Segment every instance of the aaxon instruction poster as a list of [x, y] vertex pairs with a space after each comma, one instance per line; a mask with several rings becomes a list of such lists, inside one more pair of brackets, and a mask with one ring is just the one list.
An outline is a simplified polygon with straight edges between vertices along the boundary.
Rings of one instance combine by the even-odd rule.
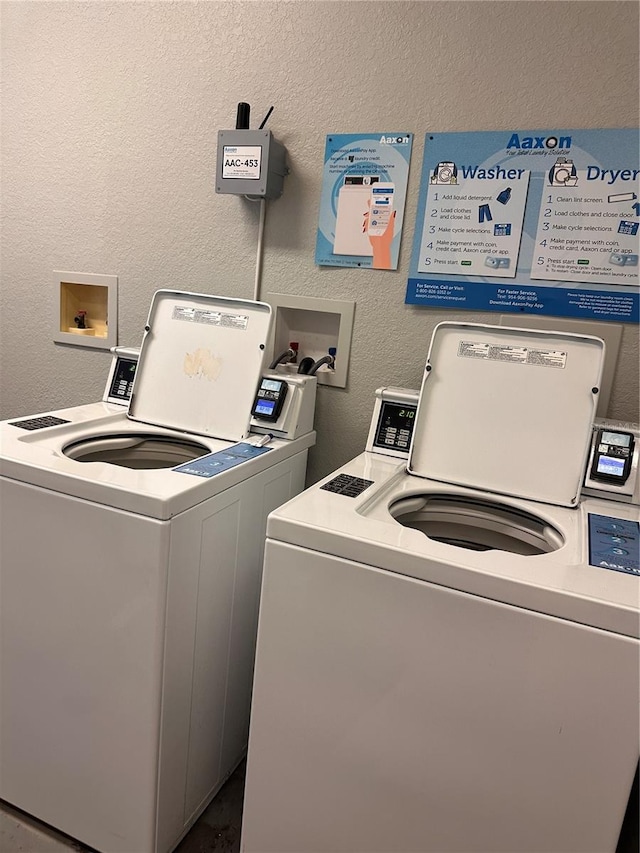
[[529, 130], [427, 134], [426, 139], [415, 237], [405, 302], [412, 304], [516, 313], [520, 312], [632, 322], [639, 321], [640, 185], [639, 129], [604, 129], [600, 130]]

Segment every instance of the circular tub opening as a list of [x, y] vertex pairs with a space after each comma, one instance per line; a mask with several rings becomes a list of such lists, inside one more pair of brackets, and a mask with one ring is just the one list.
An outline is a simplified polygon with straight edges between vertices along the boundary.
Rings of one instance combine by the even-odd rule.
[[209, 453], [209, 448], [203, 444], [192, 439], [162, 435], [125, 433], [87, 438], [69, 444], [64, 449], [64, 454], [75, 461], [84, 462], [103, 462], [131, 469], [154, 469], [171, 468]]
[[421, 532], [432, 540], [464, 549], [479, 551], [497, 550], [529, 556], [533, 556], [552, 552], [563, 546], [564, 539], [561, 533], [547, 521], [525, 511], [494, 502], [466, 497], [434, 494], [430, 495], [417, 495], [400, 499], [390, 505], [390, 513], [398, 523]]

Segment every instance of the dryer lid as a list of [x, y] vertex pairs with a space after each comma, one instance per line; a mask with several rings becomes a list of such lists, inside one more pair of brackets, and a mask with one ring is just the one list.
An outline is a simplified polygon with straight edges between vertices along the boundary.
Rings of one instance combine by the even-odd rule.
[[136, 421], [236, 442], [248, 434], [251, 408], [261, 374], [271, 320], [271, 307], [266, 303], [160, 289], [154, 294], [144, 335], [129, 408], [129, 417]]
[[604, 359], [604, 342], [598, 338], [574, 334], [450, 322], [444, 322], [434, 330], [421, 390], [408, 466], [409, 474], [485, 491], [564, 506], [577, 505], [588, 453]]

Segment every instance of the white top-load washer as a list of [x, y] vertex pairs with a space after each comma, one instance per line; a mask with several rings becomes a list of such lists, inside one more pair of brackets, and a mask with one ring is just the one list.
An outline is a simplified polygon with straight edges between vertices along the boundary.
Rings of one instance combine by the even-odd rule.
[[603, 341], [587, 336], [444, 322], [434, 332], [416, 413], [408, 392], [399, 393], [372, 424], [368, 451], [274, 512], [268, 522], [249, 745], [241, 850], [251, 853], [614, 853], [638, 759], [640, 613], [638, 429], [627, 425], [593, 425], [603, 357]]
[[0, 798], [104, 853], [155, 853], [172, 850], [242, 757], [246, 746], [261, 567], [267, 514], [304, 487], [307, 453], [316, 438], [312, 428], [315, 377], [260, 377], [272, 313], [267, 304], [173, 291], [158, 291], [153, 298], [136, 371], [136, 352], [117, 354], [102, 402], [0, 423]]

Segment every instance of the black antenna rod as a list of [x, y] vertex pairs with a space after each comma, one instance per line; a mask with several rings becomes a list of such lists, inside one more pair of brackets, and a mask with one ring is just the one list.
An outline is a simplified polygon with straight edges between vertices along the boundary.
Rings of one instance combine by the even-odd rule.
[[260, 130], [263, 129], [267, 122], [272, 112], [273, 112], [274, 106], [271, 106], [259, 127]]

